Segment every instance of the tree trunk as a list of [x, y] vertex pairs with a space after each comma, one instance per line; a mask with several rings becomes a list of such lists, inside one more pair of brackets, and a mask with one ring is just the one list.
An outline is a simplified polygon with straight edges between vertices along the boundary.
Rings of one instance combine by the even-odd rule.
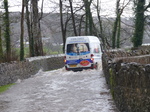
[[61, 29], [62, 33], [63, 45], [63, 52], [65, 52], [65, 48], [66, 36], [66, 32], [67, 22], [69, 21], [64, 22], [66, 23], [64, 25], [63, 16], [63, 10], [62, 12], [63, 7], [62, 0], [59, 0], [60, 8], [60, 17]]
[[29, 42], [29, 53], [30, 57], [34, 57], [34, 44], [33, 37], [31, 31], [32, 33], [32, 25], [30, 19], [29, 7], [28, 6], [29, 4], [29, 0], [25, 0], [26, 4], [25, 2], [26, 10], [26, 21], [28, 34]]
[[33, 33], [34, 47], [34, 52], [35, 56], [39, 56], [43, 55], [43, 51], [42, 42], [40, 30], [41, 30], [40, 27], [39, 23], [40, 25], [38, 10], [38, 1], [37, 0], [33, 0], [31, 1], [32, 5], [32, 7], [33, 19], [32, 17], [33, 21], [33, 28], [32, 32], [33, 30], [32, 34]]
[[86, 14], [85, 19], [85, 35], [89, 35], [89, 15], [88, 11], [89, 13], [88, 8], [88, 1], [86, 0], [84, 0], [85, 10], [85, 16]]
[[118, 17], [116, 17], [113, 28], [112, 39], [112, 48], [114, 49], [116, 46], [116, 37], [117, 27], [118, 21]]
[[3, 52], [2, 41], [1, 34], [2, 36], [1, 31], [1, 26], [0, 29], [0, 63], [3, 62]]
[[10, 33], [10, 24], [9, 17], [8, 4], [8, 0], [4, 0], [4, 7], [5, 11], [3, 20], [4, 20], [5, 29], [4, 30], [4, 34], [6, 45], [6, 61], [9, 62], [11, 61], [11, 46]]
[[84, 18], [84, 15], [82, 15], [80, 20], [78, 32], [80, 33], [77, 35], [81, 36], [82, 23]]
[[112, 39], [112, 48], [114, 49], [116, 46], [116, 40], [117, 30], [119, 18], [119, 8], [120, 0], [117, 0], [116, 7], [116, 18], [113, 26]]
[[44, 55], [43, 48], [42, 38], [41, 31], [41, 24], [39, 19], [38, 23], [39, 31], [38, 33], [39, 37], [39, 46], [40, 56], [43, 56]]
[[101, 5], [100, 7], [101, 3], [100, 0], [97, 0], [97, 7], [96, 5], [97, 15], [98, 19], [99, 27], [100, 30], [98, 35], [102, 42], [103, 49], [106, 49], [106, 41], [103, 30], [103, 26], [100, 14], [101, 10], [100, 11]]
[[20, 42], [20, 61], [24, 60], [24, 9], [25, 3], [24, 5], [25, 1], [23, 0], [22, 0], [22, 7], [21, 20], [21, 25], [20, 23], [21, 29]]
[[141, 46], [142, 45], [144, 30], [144, 23], [145, 21], [144, 16], [144, 12], [145, 0], [137, 0], [137, 5], [135, 13], [136, 13], [135, 16], [135, 27], [134, 34], [132, 40], [134, 48], [135, 47]]
[[121, 18], [119, 14], [118, 18], [118, 22], [117, 33], [117, 44], [116, 42], [117, 48], [120, 48], [120, 37], [121, 25]]
[[69, 0], [71, 11], [72, 20], [74, 32], [75, 36], [77, 36], [77, 34], [75, 22], [74, 15], [73, 11], [72, 0]]
[[85, 35], [93, 35], [93, 20], [91, 11], [90, 6], [91, 6], [92, 0], [88, 1], [89, 0], [82, 0], [84, 1], [85, 9], [85, 16], [86, 14], [85, 21]]

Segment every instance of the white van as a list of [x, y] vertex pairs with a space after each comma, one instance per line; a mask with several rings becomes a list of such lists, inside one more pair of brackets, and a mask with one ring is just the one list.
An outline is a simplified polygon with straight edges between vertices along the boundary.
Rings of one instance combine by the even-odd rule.
[[101, 57], [102, 53], [101, 51], [100, 42], [98, 38], [94, 36], [75, 36], [73, 37], [69, 37], [66, 39], [65, 50], [65, 60], [64, 58], [65, 66], [66, 70], [73, 70], [73, 71], [75, 70], [90, 69], [88, 68], [92, 69], [97, 68], [99, 63], [101, 62]]

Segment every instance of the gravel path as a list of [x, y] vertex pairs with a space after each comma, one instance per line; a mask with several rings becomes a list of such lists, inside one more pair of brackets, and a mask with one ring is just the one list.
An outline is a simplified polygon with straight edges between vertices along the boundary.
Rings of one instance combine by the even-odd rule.
[[64, 68], [58, 70], [43, 72], [44, 71], [39, 71], [39, 73], [32, 77], [28, 79], [22, 81], [18, 81], [16, 85], [12, 86], [9, 90], [5, 92], [0, 94], [0, 112], [117, 112], [111, 96], [109, 90], [108, 90], [105, 82], [105, 78], [103, 75], [101, 70], [84, 70], [80, 72], [65, 71]]

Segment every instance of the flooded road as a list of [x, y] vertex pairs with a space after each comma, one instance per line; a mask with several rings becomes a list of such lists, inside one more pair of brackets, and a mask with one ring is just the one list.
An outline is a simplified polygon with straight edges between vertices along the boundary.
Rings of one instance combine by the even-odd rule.
[[12, 86], [9, 90], [5, 92], [0, 94], [0, 112], [117, 112], [111, 96], [106, 84], [104, 75], [103, 75], [101, 70], [85, 70], [78, 72], [69, 71], [65, 71], [64, 68], [58, 70], [43, 72], [44, 71], [39, 71], [39, 73], [28, 79], [21, 81], [18, 80], [17, 84]]

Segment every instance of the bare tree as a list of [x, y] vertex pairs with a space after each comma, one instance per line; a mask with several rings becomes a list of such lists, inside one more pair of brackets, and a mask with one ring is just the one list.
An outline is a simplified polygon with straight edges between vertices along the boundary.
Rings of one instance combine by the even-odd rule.
[[134, 6], [136, 7], [135, 12], [135, 27], [134, 34], [132, 38], [133, 46], [136, 47], [141, 46], [143, 41], [144, 29], [145, 24], [144, 26], [145, 23], [145, 14], [144, 14], [146, 10], [150, 7], [150, 1], [149, 3], [146, 7], [145, 4], [146, 0], [134, 0]]
[[99, 38], [101, 38], [103, 46], [104, 48], [106, 45], [105, 46], [106, 42], [104, 34], [103, 29], [102, 19], [100, 15], [101, 13], [101, 0], [97, 0], [96, 3], [95, 5], [94, 3], [94, 8], [96, 9], [98, 21], [98, 26], [97, 30], [98, 32], [97, 31]]
[[31, 0], [32, 8], [32, 12], [33, 16], [32, 14], [33, 18], [32, 16], [33, 27], [31, 28], [33, 28], [32, 33], [33, 33], [34, 47], [34, 52], [35, 56], [39, 56], [43, 55], [43, 48], [41, 36], [40, 22], [38, 10], [38, 1], [36, 0]]
[[76, 28], [74, 15], [72, 3], [72, 0], [69, 0], [71, 11], [72, 20], [74, 32], [75, 36], [77, 36], [77, 33]]
[[30, 18], [29, 5], [29, 0], [25, 0], [26, 14], [26, 21], [28, 34], [29, 42], [29, 51], [30, 57], [33, 57], [34, 55], [34, 44], [32, 32], [32, 26]]
[[3, 3], [4, 3], [4, 7], [5, 11], [3, 19], [4, 23], [4, 29], [5, 27], [4, 31], [4, 35], [6, 44], [6, 61], [9, 61], [7, 62], [11, 61], [11, 46], [10, 33], [10, 24], [9, 15], [8, 4], [8, 0], [4, 0]]
[[2, 36], [1, 29], [1, 25], [0, 28], [0, 63], [3, 62], [3, 52], [2, 41], [1, 34]]
[[24, 10], [25, 4], [25, 0], [22, 0], [22, 6], [21, 19], [21, 25], [20, 23], [21, 28], [20, 41], [20, 59], [21, 61], [24, 60]]
[[[60, 21], [62, 34], [63, 42], [63, 50], [64, 52], [66, 38], [67, 26], [69, 19], [68, 20], [67, 18], [65, 22], [63, 18], [64, 17], [63, 12], [63, 1], [61, 0], [59, 0], [60, 10]], [[67, 17], [68, 19], [68, 16]]]
[[116, 18], [113, 26], [112, 39], [112, 48], [115, 48], [117, 46], [118, 49], [120, 46], [120, 37], [121, 23], [121, 16], [125, 7], [129, 4], [130, 0], [128, 0], [128, 1], [125, 5], [125, 0], [123, 1], [123, 5], [124, 6], [120, 7], [120, 0], [117, 0], [116, 5]]
[[90, 1], [86, 0], [83, 0], [85, 8], [86, 18], [85, 16], [86, 20], [85, 18], [86, 23], [84, 24], [86, 24], [85, 27], [85, 34], [88, 35], [92, 35], [93, 33], [93, 20], [91, 10], [90, 6], [91, 8], [91, 4], [93, 0], [88, 0]]

